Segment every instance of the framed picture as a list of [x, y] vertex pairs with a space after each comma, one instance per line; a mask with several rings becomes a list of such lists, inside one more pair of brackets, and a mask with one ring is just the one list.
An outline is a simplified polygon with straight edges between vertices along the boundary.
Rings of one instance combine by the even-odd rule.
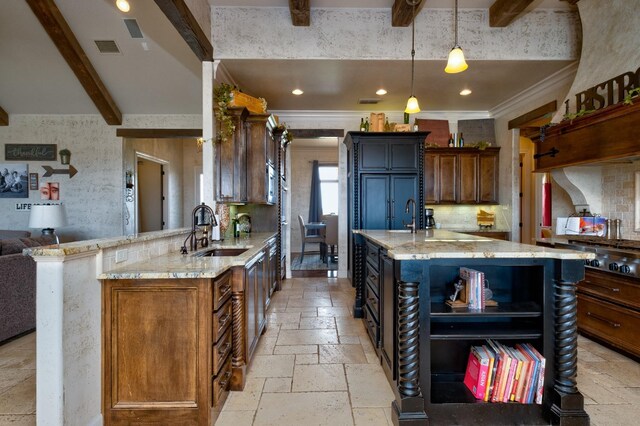
[[57, 144], [5, 144], [5, 161], [55, 161], [57, 158]]
[[55, 201], [59, 200], [59, 182], [49, 182], [43, 184], [40, 189], [41, 200], [53, 200]]
[[0, 198], [28, 198], [28, 164], [24, 163], [0, 163]]
[[38, 190], [39, 186], [38, 184], [39, 182], [39, 178], [37, 173], [29, 173], [29, 189], [32, 190]]

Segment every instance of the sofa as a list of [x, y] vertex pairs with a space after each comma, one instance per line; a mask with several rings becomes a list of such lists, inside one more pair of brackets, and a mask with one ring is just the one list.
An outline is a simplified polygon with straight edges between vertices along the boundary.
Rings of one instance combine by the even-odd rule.
[[[23, 249], [52, 244], [53, 240], [48, 237], [0, 238], [0, 344], [15, 337], [35, 329], [36, 305], [36, 262], [29, 256], [23, 255]], [[23, 231], [12, 231], [8, 234], [0, 230], [0, 236]], [[24, 231], [29, 235], [28, 231]]]

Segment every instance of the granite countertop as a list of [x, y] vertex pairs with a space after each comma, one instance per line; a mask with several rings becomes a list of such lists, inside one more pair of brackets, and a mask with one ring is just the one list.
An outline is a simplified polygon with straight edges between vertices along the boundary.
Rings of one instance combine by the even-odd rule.
[[355, 230], [352, 232], [360, 234], [388, 250], [388, 255], [397, 260], [416, 260], [440, 258], [544, 258], [567, 259], [593, 259], [595, 254], [570, 250], [562, 250], [498, 240], [443, 230], [422, 230], [415, 234], [380, 230]]
[[499, 232], [503, 232], [510, 233], [511, 231], [506, 228], [494, 228], [496, 227], [488, 228], [484, 228], [476, 227], [472, 228], [454, 227], [446, 227], [441, 229], [441, 230], [453, 232], [465, 233], [472, 232], [476, 233], [480, 233], [487, 232], [485, 233]]
[[[237, 239], [228, 239], [186, 255], [174, 252], [107, 271], [99, 275], [97, 279], [155, 279], [178, 278], [214, 278], [234, 266], [243, 266], [261, 250], [269, 240], [276, 236], [276, 233], [252, 233]], [[236, 256], [198, 257], [197, 254], [216, 248], [248, 248], [246, 252]]]

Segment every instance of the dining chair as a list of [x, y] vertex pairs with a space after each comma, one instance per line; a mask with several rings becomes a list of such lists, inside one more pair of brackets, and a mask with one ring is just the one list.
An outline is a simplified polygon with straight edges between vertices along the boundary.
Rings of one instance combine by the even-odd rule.
[[325, 239], [323, 232], [319, 235], [309, 235], [303, 219], [301, 215], [298, 215], [299, 222], [300, 226], [301, 238], [302, 247], [301, 252], [300, 262], [301, 264], [304, 258], [305, 246], [306, 243], [319, 243], [321, 248], [323, 243], [324, 245]]
[[328, 254], [326, 257], [326, 263], [329, 264], [329, 259], [333, 259], [334, 255], [334, 251], [338, 244], [338, 215], [325, 215], [322, 219], [326, 226], [325, 233], [325, 243], [331, 251], [330, 256]]

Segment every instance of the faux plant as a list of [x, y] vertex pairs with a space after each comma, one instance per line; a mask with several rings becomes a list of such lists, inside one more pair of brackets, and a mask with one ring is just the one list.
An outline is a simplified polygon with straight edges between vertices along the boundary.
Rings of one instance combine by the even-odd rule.
[[490, 142], [483, 140], [481, 140], [472, 145], [474, 147], [480, 150], [484, 150], [485, 149], [491, 145]]
[[579, 118], [588, 114], [595, 112], [595, 110], [589, 110], [581, 109], [581, 110], [575, 113], [570, 113], [564, 114], [563, 119], [562, 121], [571, 120], [578, 118]]
[[236, 88], [233, 86], [222, 82], [220, 85], [214, 88], [214, 102], [217, 107], [216, 120], [218, 124], [218, 130], [217, 135], [218, 141], [223, 142], [227, 141], [232, 137], [235, 130], [235, 126], [233, 120], [228, 111], [229, 105], [232, 99], [232, 91]]
[[639, 94], [640, 96], [640, 87], [637, 87], [633, 89], [629, 91], [628, 91], [624, 98], [624, 101], [623, 101], [625, 105], [632, 105], [633, 103], [633, 98], [638, 96]]

